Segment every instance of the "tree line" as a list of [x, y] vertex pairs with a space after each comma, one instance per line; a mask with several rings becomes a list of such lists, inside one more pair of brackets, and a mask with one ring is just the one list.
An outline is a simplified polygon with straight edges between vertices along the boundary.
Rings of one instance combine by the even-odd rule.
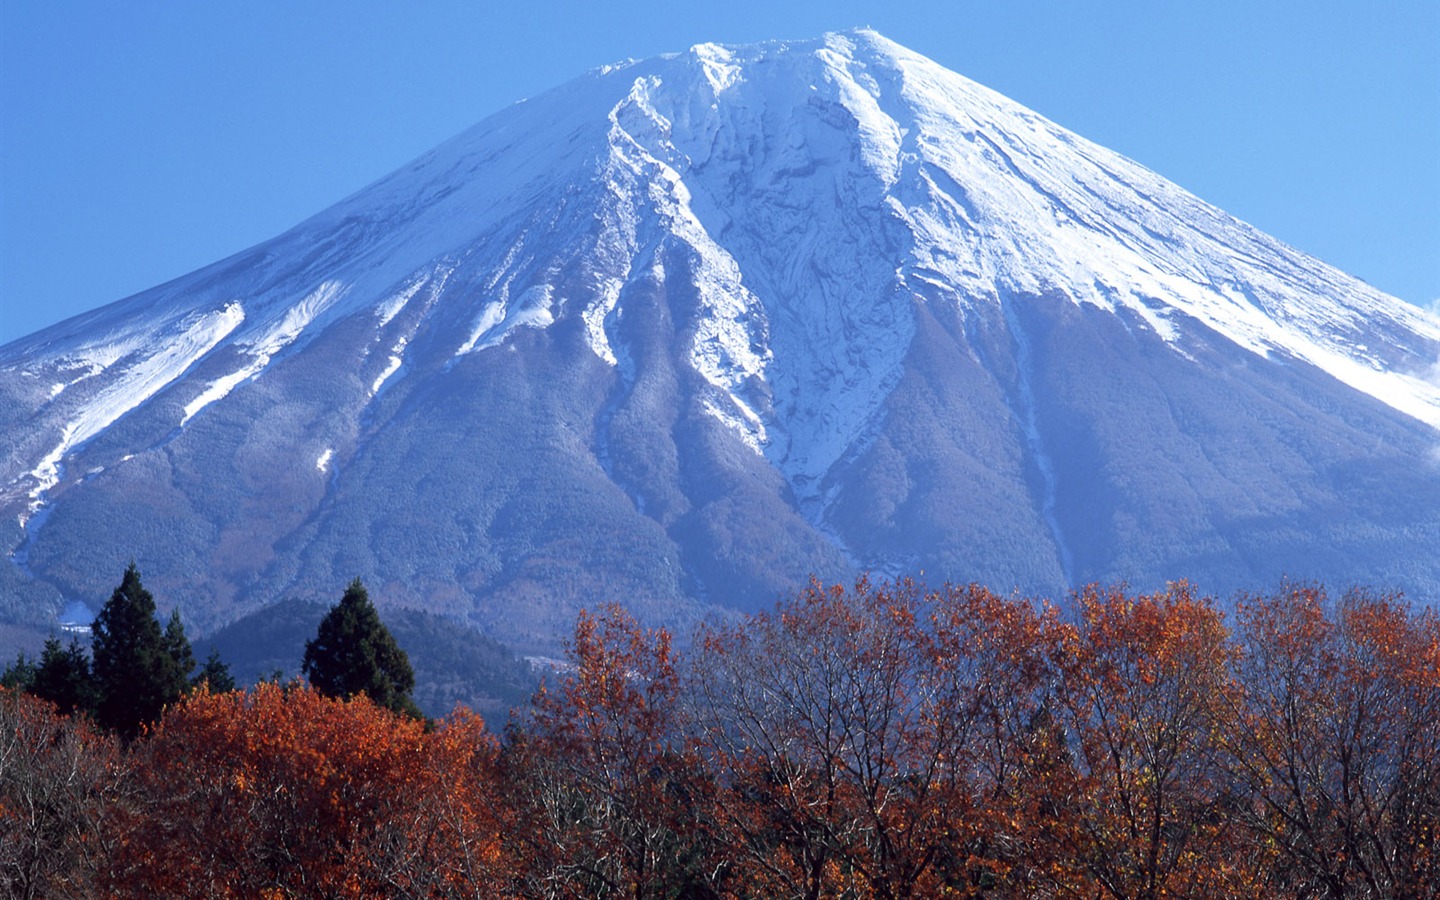
[[[88, 714], [100, 727], [129, 742], [188, 694], [202, 687], [213, 693], [225, 693], [238, 687], [227, 666], [214, 650], [196, 674], [196, 662], [177, 607], [162, 630], [158, 620], [153, 596], [144, 586], [133, 561], [92, 625], [89, 655], [77, 636], [65, 647], [53, 636], [47, 640], [38, 660], [28, 660], [23, 652], [0, 676], [0, 686], [22, 691], [54, 704], [59, 715]], [[421, 714], [410, 695], [416, 681], [408, 658], [381, 621], [360, 579], [353, 580], [336, 606], [321, 620], [316, 637], [306, 643], [301, 671], [318, 693], [342, 699], [362, 692], [383, 709], [421, 719]]]
[[925, 589], [909, 581], [874, 585], [864, 579], [850, 586], [813, 584], [765, 614], [703, 628], [680, 650], [666, 630], [642, 628], [618, 605], [579, 616], [565, 667], [499, 732], [463, 708], [433, 723], [379, 705], [366, 690], [328, 696], [317, 679], [221, 692], [201, 684], [126, 739], [25, 691], [0, 694], [0, 872], [13, 896], [798, 897], [1435, 897], [1440, 875], [1440, 619], [1397, 598], [1355, 591], [1336, 599], [1309, 585], [1238, 598], [1231, 616], [1181, 582], [1154, 594], [1088, 587], [1062, 607], [1001, 596], [979, 585]]

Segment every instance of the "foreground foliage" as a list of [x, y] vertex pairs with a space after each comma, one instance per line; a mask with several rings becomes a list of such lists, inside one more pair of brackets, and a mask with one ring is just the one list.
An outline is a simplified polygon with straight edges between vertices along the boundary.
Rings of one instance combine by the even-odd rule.
[[132, 807], [127, 837], [109, 870], [112, 890], [150, 896], [237, 897], [288, 896], [479, 896], [493, 893], [495, 876], [504, 871], [499, 852], [500, 823], [487, 796], [497, 744], [475, 716], [460, 711], [432, 733], [412, 717], [398, 717], [366, 700], [345, 703], [304, 687], [261, 684], [249, 693], [197, 694], [166, 716], [134, 754], [139, 802]]
[[0, 876], [15, 896], [800, 897], [1428, 897], [1440, 882], [1440, 624], [1434, 614], [1359, 592], [1334, 601], [1309, 586], [1239, 600], [1232, 630], [1212, 602], [1180, 584], [1150, 596], [1087, 588], [1065, 610], [997, 596], [979, 585], [928, 592], [909, 582], [876, 586], [862, 580], [852, 587], [813, 585], [769, 614], [701, 631], [682, 654], [665, 631], [644, 629], [617, 606], [579, 617], [568, 667], [499, 738], [467, 710], [428, 724], [378, 706], [364, 693], [337, 699], [300, 684], [188, 695], [127, 746], [29, 695], [0, 692]]

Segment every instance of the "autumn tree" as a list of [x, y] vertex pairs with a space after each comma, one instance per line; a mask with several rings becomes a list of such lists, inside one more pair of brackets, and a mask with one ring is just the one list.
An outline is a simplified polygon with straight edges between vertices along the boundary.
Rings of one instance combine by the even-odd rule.
[[202, 688], [168, 713], [134, 749], [137, 783], [149, 801], [129, 825], [124, 846], [113, 862], [108, 888], [120, 895], [210, 898], [280, 896], [331, 897], [463, 897], [508, 895], [517, 863], [502, 854], [501, 836], [513, 830], [495, 799], [493, 769], [497, 744], [476, 715], [460, 712], [431, 731], [420, 720], [396, 715], [361, 695], [345, 700], [327, 697], [305, 686], [262, 683], [250, 691], [213, 694]]
[[1033, 828], [1039, 855], [1052, 863], [1056, 885], [1092, 885], [1086, 891], [1116, 898], [1255, 896], [1250, 872], [1231, 870], [1228, 850], [1236, 835], [1224, 801], [1227, 783], [1217, 760], [1221, 714], [1235, 688], [1229, 679], [1232, 650], [1221, 616], [1211, 603], [1182, 582], [1156, 594], [1130, 595], [1119, 589], [1086, 588], [1077, 598], [1077, 621], [1062, 634], [1055, 700], [1049, 711], [1062, 742], [1048, 764], [1032, 772], [1030, 783], [1052, 801], [1050, 821]]
[[[703, 628], [683, 654], [665, 630], [643, 627], [618, 605], [580, 614], [568, 657], [500, 741], [464, 709], [437, 723], [401, 715], [371, 699], [408, 696], [409, 669], [357, 580], [306, 649], [311, 685], [266, 683], [248, 691], [221, 691], [229, 674], [213, 653], [187, 696], [170, 702], [153, 725], [118, 738], [32, 694], [83, 710], [84, 652], [51, 639], [37, 664], [22, 657], [7, 671], [30, 692], [0, 689], [0, 891], [11, 896], [772, 897], [816, 898], [1025, 897], [1081, 898], [1434, 897], [1440, 870], [1440, 615], [1411, 609], [1398, 598], [1353, 591], [1335, 602], [1312, 586], [1239, 599], [1233, 633], [1213, 601], [1181, 582], [1153, 594], [1090, 586], [1066, 608], [1000, 596], [978, 585], [927, 590], [909, 581], [876, 584], [862, 578], [851, 585], [812, 584], [768, 613]], [[183, 683], [189, 648], [177, 615], [162, 630], [133, 566], [97, 621], [96, 674], [148, 646]]]
[[1431, 897], [1440, 881], [1440, 646], [1440, 621], [1433, 610], [1412, 613], [1396, 598], [1351, 592], [1335, 603], [1317, 586], [1290, 586], [1275, 595], [1245, 597], [1237, 604], [1242, 651], [1235, 665], [1244, 693], [1226, 730], [1227, 762], [1246, 800], [1236, 813], [1253, 832], [1253, 845], [1271, 853], [1268, 891], [1275, 895], [1341, 897], [1360, 896]]
[[177, 701], [188, 690], [188, 664], [194, 663], [177, 616], [172, 616], [170, 627], [162, 631], [156, 618], [154, 598], [142, 585], [139, 572], [132, 561], [114, 592], [95, 620], [92, 629], [93, 670], [98, 692], [98, 722], [128, 740], [134, 738], [142, 727], [155, 721], [165, 707]]
[[77, 898], [101, 896], [100, 884], [119, 830], [117, 823], [132, 801], [126, 765], [115, 737], [99, 732], [87, 718], [61, 716], [50, 702], [14, 690], [0, 689], [0, 893], [15, 898]]
[[518, 807], [527, 817], [523, 854], [536, 862], [530, 889], [537, 893], [573, 897], [712, 897], [714, 889], [695, 830], [696, 808], [708, 787], [696, 761], [684, 752], [678, 706], [680, 682], [668, 632], [641, 628], [625, 610], [612, 605], [595, 614], [580, 612], [570, 653], [572, 667], [552, 690], [543, 688], [535, 699], [531, 720], [511, 730], [507, 756]]
[[1034, 830], [1039, 823], [1052, 821], [1064, 801], [1052, 791], [1037, 790], [1037, 779], [1043, 780], [1068, 753], [1051, 711], [1056, 689], [1062, 629], [1057, 608], [1020, 598], [1000, 596], [981, 585], [946, 586], [933, 595], [930, 614], [935, 651], [930, 663], [937, 698], [943, 698], [936, 713], [951, 723], [943, 751], [947, 763], [966, 775], [947, 784], [947, 805], [953, 825], [936, 851], [935, 866], [952, 895], [1035, 896], [1048, 891], [1053, 873], [1039, 854]]
[[[792, 600], [739, 626], [710, 628], [700, 640], [691, 688], [702, 751], [720, 773], [726, 792], [715, 806], [716, 826], [737, 853], [736, 868], [744, 893], [812, 897], [851, 892], [886, 898], [953, 894], [990, 885], [1001, 868], [994, 832], [1004, 819], [979, 799], [994, 786], [981, 783], [979, 757], [991, 750], [988, 743], [1000, 708], [1023, 703], [1024, 685], [987, 682], [981, 671], [991, 659], [983, 614], [998, 610], [984, 589], [925, 592], [910, 581], [876, 585], [862, 578], [851, 587], [813, 583]], [[1027, 652], [1020, 644], [1008, 653]]]
[[414, 673], [407, 656], [382, 622], [361, 580], [356, 577], [347, 588], [339, 604], [332, 608], [319, 625], [317, 636], [306, 643], [301, 669], [315, 689], [326, 696], [344, 698], [362, 694], [381, 707], [417, 718], [422, 716], [411, 695], [415, 685]]
[[910, 610], [898, 623], [872, 608], [869, 585], [861, 581], [851, 593], [843, 585], [825, 586], [813, 581], [798, 597], [737, 627], [715, 627], [704, 633], [694, 681], [702, 741], [730, 791], [716, 810], [718, 827], [738, 853], [745, 893], [818, 897], [856, 886], [876, 827], [887, 824], [871, 814], [891, 802], [885, 794], [894, 784], [904, 705], [899, 667], [913, 654]]

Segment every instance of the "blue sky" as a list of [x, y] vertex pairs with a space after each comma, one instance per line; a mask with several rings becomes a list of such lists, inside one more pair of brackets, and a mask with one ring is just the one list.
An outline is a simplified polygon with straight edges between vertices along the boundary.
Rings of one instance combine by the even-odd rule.
[[1281, 0], [1189, 4], [935, 0], [927, 3], [782, 0], [721, 2], [379, 2], [308, 0], [213, 3], [0, 1], [0, 343], [149, 287], [270, 238], [516, 99], [536, 94], [606, 62], [684, 49], [694, 43], [807, 37], [864, 24], [1132, 159], [1283, 240], [1414, 303], [1440, 299], [1440, 2], [1425, 0], [1375, 3]]

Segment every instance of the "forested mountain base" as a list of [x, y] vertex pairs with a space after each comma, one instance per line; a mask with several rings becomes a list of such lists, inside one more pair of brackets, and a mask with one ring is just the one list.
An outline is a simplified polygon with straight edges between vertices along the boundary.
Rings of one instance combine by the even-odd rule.
[[909, 582], [876, 586], [862, 581], [851, 587], [814, 585], [769, 613], [697, 633], [684, 652], [616, 607], [580, 615], [567, 668], [499, 735], [463, 707], [439, 723], [391, 714], [366, 698], [328, 699], [302, 683], [187, 696], [128, 746], [24, 693], [0, 692], [0, 876], [10, 896], [820, 897], [1433, 897], [1440, 880], [1440, 619], [1390, 598], [1355, 591], [1336, 601], [1310, 586], [1239, 599], [1232, 620], [1182, 583], [1150, 596], [1092, 587], [1061, 608], [1001, 597], [978, 585], [926, 591]]

